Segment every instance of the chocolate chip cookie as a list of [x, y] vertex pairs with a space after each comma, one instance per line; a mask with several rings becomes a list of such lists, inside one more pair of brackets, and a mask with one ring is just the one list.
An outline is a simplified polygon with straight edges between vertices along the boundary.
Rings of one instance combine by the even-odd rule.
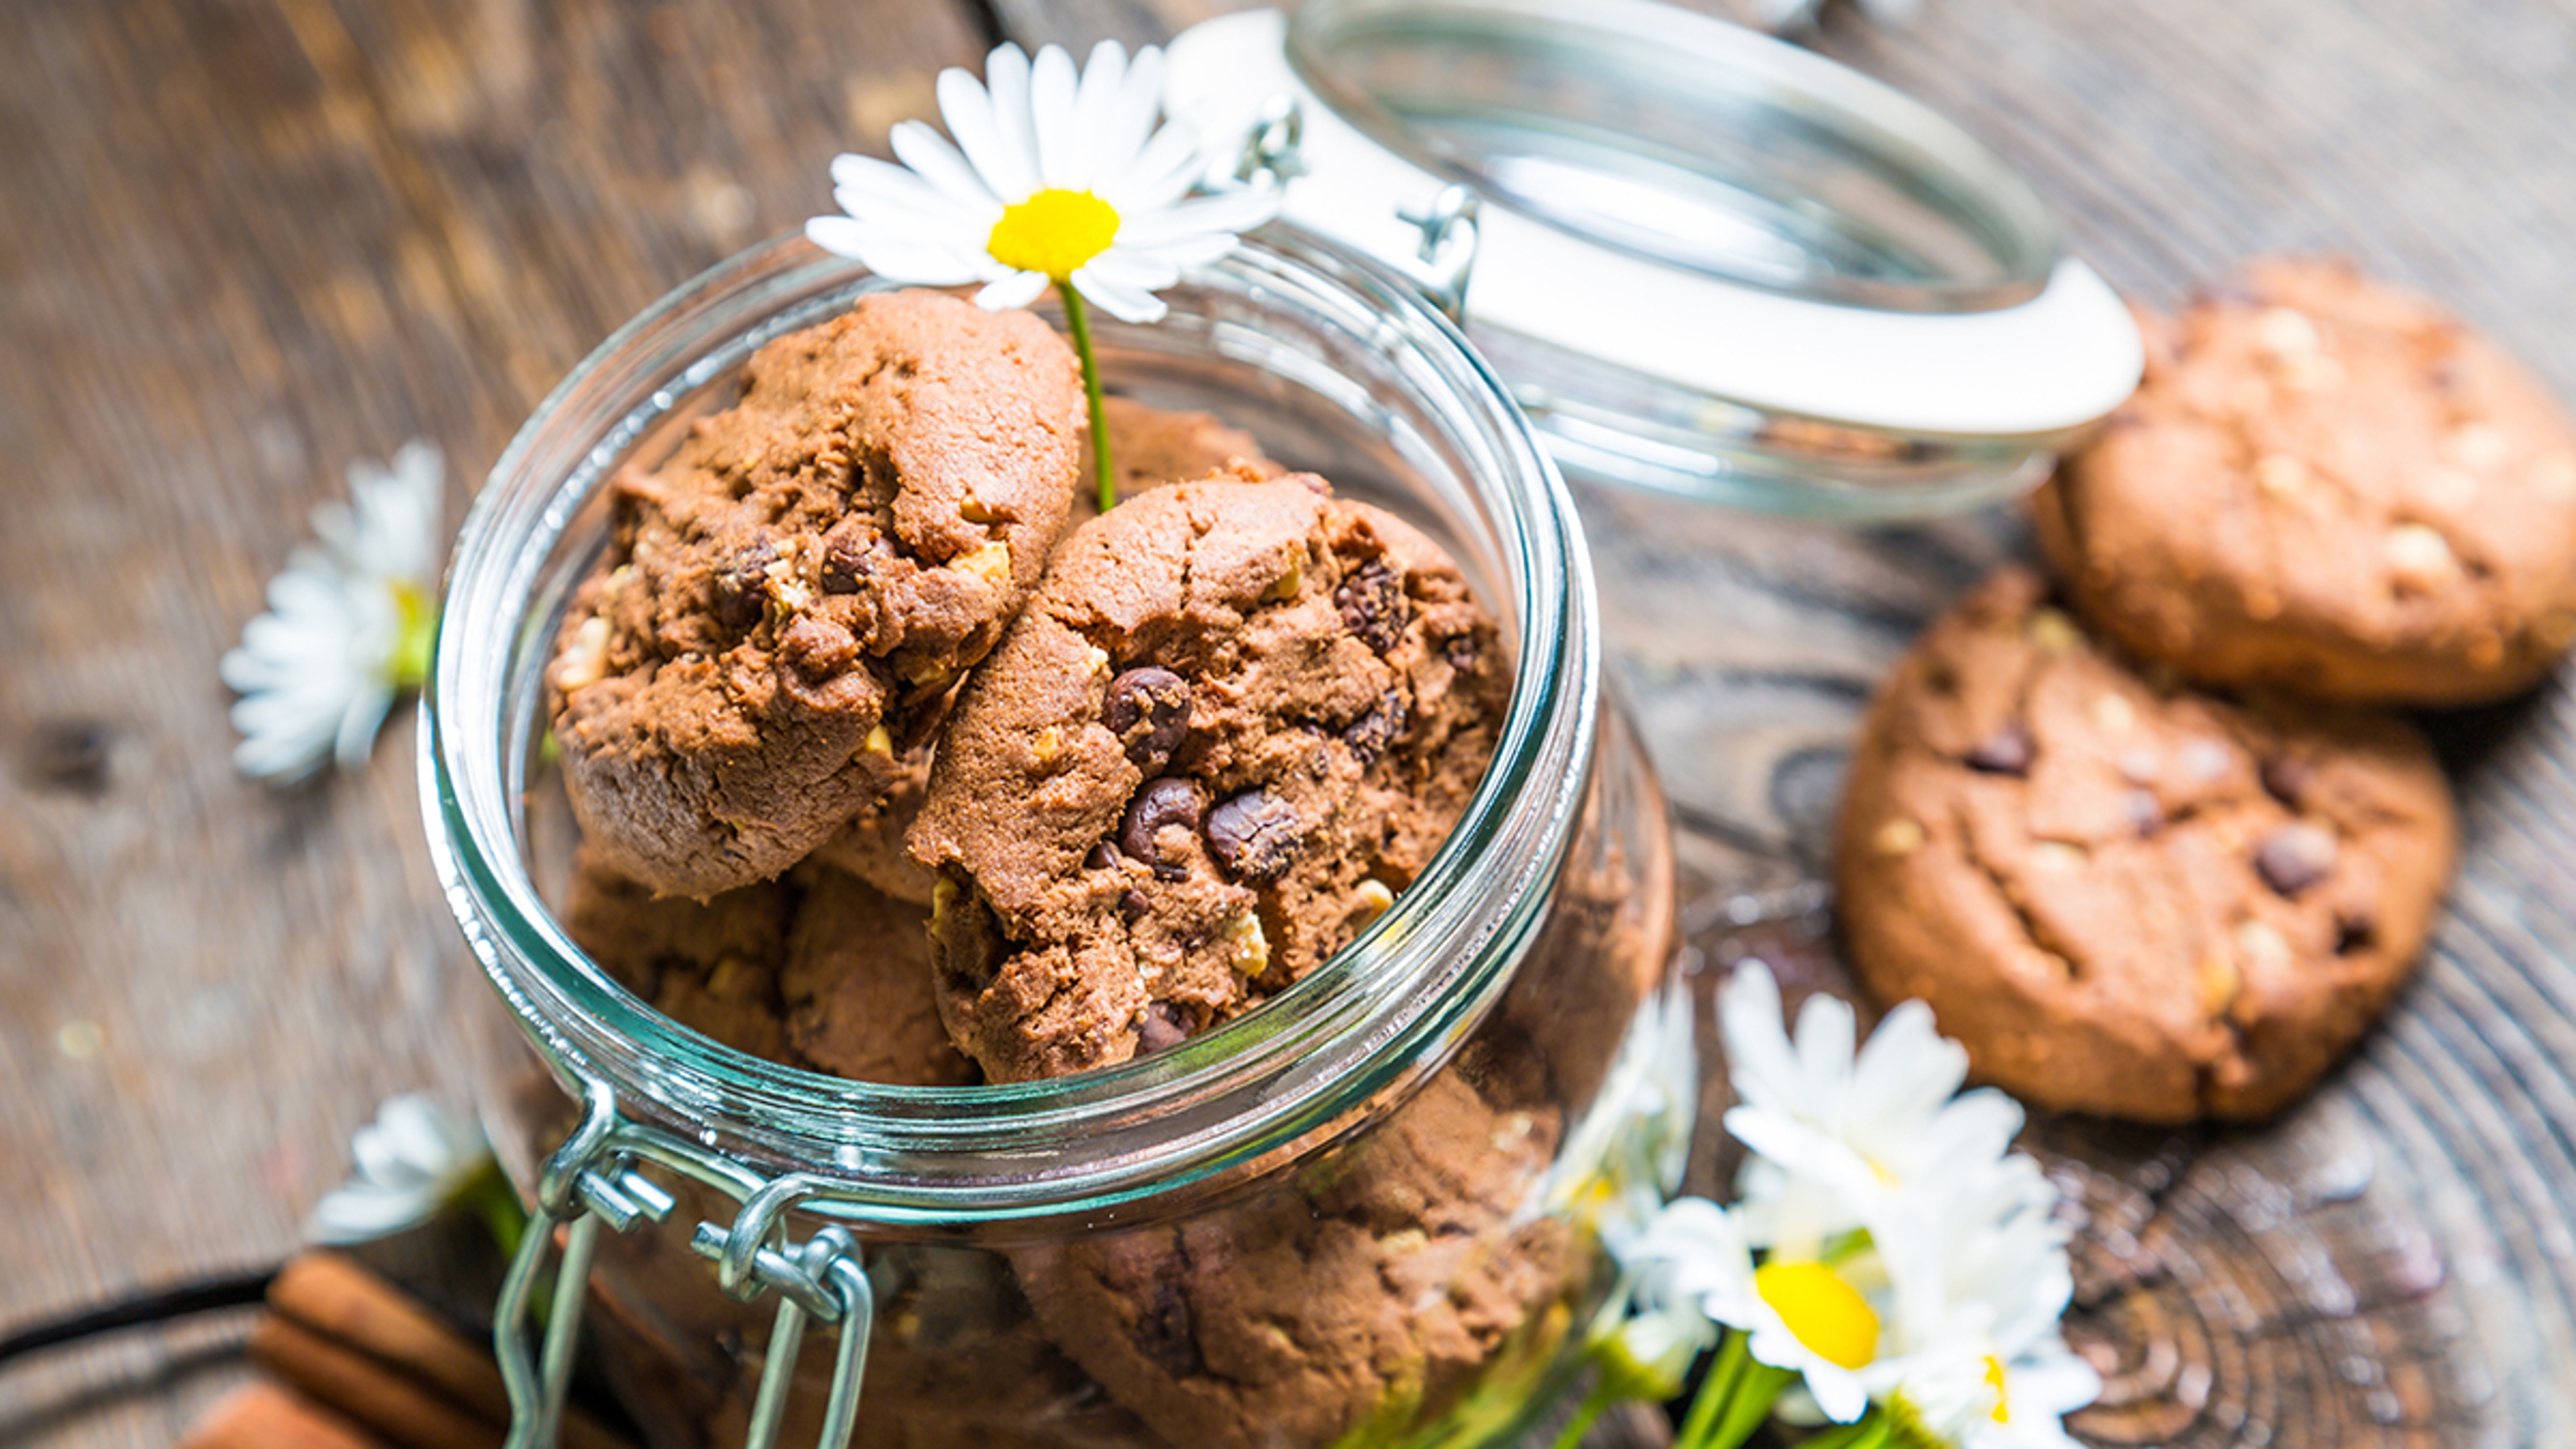
[[660, 471], [619, 476], [612, 549], [568, 609], [548, 676], [569, 798], [586, 837], [613, 868], [661, 893], [701, 898], [781, 874], [877, 798], [897, 773], [896, 754], [1016, 614], [1064, 526], [1079, 479], [1085, 412], [1076, 360], [1059, 337], [1026, 312], [989, 313], [941, 293], [870, 296], [841, 318], [768, 344], [747, 363], [738, 403], [698, 423]]
[[967, 685], [946, 730], [910, 849], [941, 874], [932, 930], [940, 1004], [953, 1039], [997, 1081], [1042, 1078], [1112, 1064], [1210, 1027], [1287, 986], [1346, 944], [1415, 879], [1459, 816], [1493, 749], [1510, 676], [1494, 623], [1437, 544], [1379, 508], [1332, 497], [1319, 479], [1303, 475], [1267, 482], [1193, 482], [1150, 492], [1081, 527], [1062, 544], [1032, 604]]
[[[1115, 396], [1103, 400], [1122, 497], [1172, 483], [1216, 476], [1253, 480], [1278, 476], [1284, 470], [1263, 454], [1251, 436], [1203, 412], [1171, 411]], [[894, 782], [815, 852], [815, 857], [845, 869], [898, 898], [927, 905], [931, 896], [931, 875], [905, 853], [903, 837], [920, 810], [936, 738], [931, 731], [917, 745], [898, 754]], [[1086, 489], [1077, 492], [1073, 514], [1080, 520], [1096, 516], [1096, 501]]]
[[1168, 1443], [1214, 1449], [1295, 1443], [1404, 1442], [1404, 1429], [1437, 1417], [1492, 1358], [1517, 1347], [1542, 1361], [1570, 1323], [1571, 1234], [1563, 1222], [1523, 1211], [1555, 1150], [1561, 1124], [1551, 1108], [1513, 1107], [1473, 1085], [1479, 1067], [1472, 1052], [1458, 1067], [1433, 1078], [1382, 1126], [1334, 1157], [1239, 1204], [1171, 1223], [1021, 1253], [1018, 1268], [1039, 1322], [1068, 1355]]
[[2041, 540], [2080, 614], [2123, 646], [2207, 684], [2278, 687], [2330, 700], [2454, 704], [2497, 698], [2532, 685], [2576, 639], [2576, 431], [2540, 384], [2501, 351], [2432, 304], [2332, 261], [2263, 262], [2171, 323], [2148, 318], [2149, 363], [2143, 385], [2094, 445], [2069, 461], [2033, 501]]
[[835, 868], [810, 863], [781, 879], [721, 894], [704, 903], [654, 894], [611, 869], [587, 846], [577, 853], [561, 916], [567, 932], [602, 968], [665, 1016], [731, 1047], [797, 1068], [885, 1084], [933, 1086], [970, 1084], [979, 1078], [973, 1066], [948, 1043], [930, 987], [926, 912]]
[[2301, 1095], [2367, 1028], [2411, 970], [2452, 870], [2457, 833], [2448, 787], [2419, 732], [2391, 715], [2235, 705], [2189, 690], [2161, 690], [2083, 636], [2029, 572], [2008, 569], [1982, 586], [1928, 631], [1881, 690], [1857, 745], [1836, 841], [1842, 929], [1860, 980], [1883, 1001], [1920, 997], [1969, 1052], [1976, 1073], [2040, 1105], [2160, 1122], [2265, 1116]]

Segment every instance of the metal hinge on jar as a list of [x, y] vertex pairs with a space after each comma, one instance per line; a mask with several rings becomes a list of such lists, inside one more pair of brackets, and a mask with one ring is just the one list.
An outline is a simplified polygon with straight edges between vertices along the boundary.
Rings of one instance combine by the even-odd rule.
[[[833, 1200], [829, 1182], [800, 1174], [770, 1179], [698, 1143], [622, 1118], [608, 1086], [583, 1078], [584, 1120], [544, 1165], [527, 1231], [509, 1268], [496, 1309], [495, 1348], [513, 1410], [507, 1449], [554, 1449], [584, 1312], [590, 1264], [602, 1223], [621, 1233], [669, 1218], [677, 1200], [637, 1170], [647, 1163], [724, 1193], [742, 1205], [733, 1223], [698, 1222], [689, 1245], [716, 1263], [718, 1287], [745, 1303], [773, 1291], [780, 1296], [746, 1437], [746, 1449], [776, 1449], [797, 1358], [809, 1320], [841, 1328], [818, 1449], [845, 1449], [854, 1431], [875, 1304], [857, 1241], [841, 1227], [825, 1227], [800, 1243], [787, 1242], [783, 1223], [790, 1212]], [[539, 1348], [532, 1352], [530, 1338], [539, 1281], [560, 1227], [564, 1240]]]
[[[1394, 216], [1419, 231], [1419, 241], [1409, 254], [1379, 254], [1379, 260], [1397, 268], [1453, 323], [1464, 327], [1467, 288], [1478, 251], [1480, 195], [1463, 183], [1451, 183], [1418, 205], [1397, 205]], [[1232, 172], [1235, 182], [1276, 194], [1308, 170], [1303, 154], [1304, 118], [1300, 100], [1285, 94], [1271, 97], [1246, 135]]]

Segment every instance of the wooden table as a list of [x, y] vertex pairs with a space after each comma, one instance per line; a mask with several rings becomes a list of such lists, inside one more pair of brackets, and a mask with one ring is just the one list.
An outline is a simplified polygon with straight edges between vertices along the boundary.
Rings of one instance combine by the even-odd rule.
[[[612, 326], [703, 265], [828, 206], [827, 159], [931, 108], [931, 69], [975, 60], [993, 39], [1151, 38], [1195, 17], [1199, 0], [775, 0], [719, 6], [600, 0], [12, 0], [0, 22], [0, 1080], [0, 1322], [169, 1277], [274, 1258], [343, 1165], [347, 1133], [389, 1092], [437, 1084], [462, 1097], [451, 1048], [461, 1013], [492, 1009], [433, 887], [415, 799], [412, 726], [398, 720], [364, 773], [281, 794], [236, 779], [215, 665], [346, 462], [425, 435], [451, 459], [450, 522], [530, 405]], [[2088, 1137], [2088, 1323], [2130, 1345], [2097, 1433], [2137, 1443], [2528, 1443], [2576, 1415], [2576, 785], [2576, 704], [2560, 686], [2534, 701], [2439, 722], [2474, 844], [2452, 916], [2397, 1018], [2323, 1097], [2262, 1137]], [[2112, 281], [2158, 303], [2243, 254], [2330, 246], [2442, 295], [2576, 397], [2576, 9], [2559, 0], [1932, 0], [1916, 26], [1883, 32], [1839, 14], [1819, 44], [1955, 115], [2029, 172]], [[1648, 731], [1710, 870], [1740, 885], [1813, 869], [1846, 735], [1870, 682], [1929, 612], [2015, 543], [2002, 516], [1861, 536], [1588, 495], [1608, 599]], [[0, 1444], [162, 1446], [238, 1369], [232, 1327], [206, 1325], [83, 1350], [0, 1375]]]

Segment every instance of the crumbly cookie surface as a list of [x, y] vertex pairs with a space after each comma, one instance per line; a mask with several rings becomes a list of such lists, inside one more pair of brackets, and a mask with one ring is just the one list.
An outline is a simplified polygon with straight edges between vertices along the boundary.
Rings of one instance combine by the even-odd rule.
[[1922, 997], [1983, 1077], [2041, 1105], [2160, 1122], [2266, 1116], [2303, 1093], [2373, 1021], [2413, 966], [2452, 869], [2457, 833], [2447, 784], [2419, 732], [2393, 715], [2240, 707], [2184, 689], [2161, 691], [2083, 637], [2031, 573], [2006, 569], [1934, 625], [1884, 684], [1857, 744], [1836, 842], [1841, 923], [1857, 974], [1882, 1001]]
[[1561, 1126], [1553, 1108], [1512, 1105], [1518, 1094], [1479, 1084], [1475, 1048], [1458, 1066], [1433, 1078], [1376, 1130], [1320, 1164], [1231, 1208], [1019, 1254], [1019, 1272], [1039, 1322], [1072, 1359], [1169, 1443], [1219, 1448], [1336, 1443], [1367, 1425], [1395, 1440], [1411, 1423], [1436, 1417], [1479, 1370], [1521, 1337], [1563, 1331], [1573, 1249], [1565, 1224], [1527, 1211], [1557, 1146]]
[[932, 995], [925, 911], [836, 868], [816, 864], [703, 902], [655, 895], [607, 866], [598, 851], [578, 852], [562, 913], [565, 929], [601, 967], [663, 1014], [726, 1045], [792, 1067], [872, 1082], [919, 1086], [970, 1085], [979, 1074], [948, 1042]]
[[2332, 700], [2450, 704], [2502, 697], [2535, 682], [2576, 639], [2576, 429], [2537, 381], [2496, 347], [2429, 302], [2330, 261], [2263, 262], [2174, 321], [2146, 317], [2150, 361], [2142, 387], [2091, 447], [2068, 461], [2033, 500], [2041, 540], [2079, 611], [2111, 638], [2196, 680], [2228, 686], [2276, 686]]
[[1295, 981], [1349, 941], [1413, 881], [1454, 823], [1493, 749], [1510, 674], [1494, 623], [1437, 544], [1382, 510], [1335, 498], [1305, 475], [1267, 482], [1194, 482], [1152, 491], [1081, 527], [1061, 546], [1037, 597], [965, 690], [945, 735], [910, 849], [942, 875], [932, 929], [940, 1002], [953, 1039], [997, 1081], [1053, 1076], [1111, 1064], [1202, 1031]]
[[1086, 423], [1077, 367], [1069, 347], [1033, 315], [986, 312], [941, 293], [911, 292], [867, 297], [850, 314], [764, 346], [747, 365], [739, 402], [698, 424], [659, 472], [620, 475], [613, 549], [568, 611], [548, 675], [568, 792], [586, 837], [616, 870], [663, 893], [702, 898], [781, 874], [879, 796], [897, 773], [896, 756], [960, 675], [991, 648], [1035, 582], [1069, 514]]
[[[1264, 479], [1278, 476], [1284, 469], [1261, 452], [1253, 437], [1203, 412], [1165, 410], [1115, 395], [1104, 400], [1122, 498], [1174, 483], [1217, 477]], [[936, 734], [927, 731], [919, 744], [898, 754], [894, 781], [816, 851], [816, 857], [849, 871], [894, 896], [926, 906], [931, 898], [931, 875], [905, 852], [904, 835], [918, 814], [925, 792]], [[1097, 515], [1096, 502], [1088, 490], [1077, 490], [1073, 512], [1077, 522]]]

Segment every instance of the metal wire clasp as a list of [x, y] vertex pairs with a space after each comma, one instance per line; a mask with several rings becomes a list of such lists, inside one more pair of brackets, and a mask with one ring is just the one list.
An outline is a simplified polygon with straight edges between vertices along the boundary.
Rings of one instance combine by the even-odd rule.
[[[775, 1449], [806, 1325], [812, 1319], [841, 1328], [818, 1449], [846, 1449], [855, 1426], [874, 1311], [873, 1293], [856, 1240], [843, 1228], [826, 1226], [800, 1245], [786, 1241], [783, 1220], [795, 1208], [830, 1197], [830, 1183], [800, 1174], [773, 1180], [692, 1141], [621, 1119], [611, 1088], [582, 1077], [583, 1121], [543, 1167], [527, 1231], [511, 1263], [496, 1307], [495, 1348], [513, 1411], [507, 1449], [554, 1449], [585, 1306], [589, 1270], [602, 1222], [621, 1233], [669, 1218], [677, 1199], [635, 1169], [646, 1162], [725, 1193], [742, 1204], [730, 1227], [701, 1220], [690, 1239], [693, 1248], [718, 1262], [718, 1287], [741, 1302], [775, 1289], [781, 1298], [766, 1350], [745, 1449]], [[537, 1288], [559, 1227], [564, 1235], [550, 1300], [540, 1311]], [[541, 1350], [530, 1352], [530, 1322], [543, 1319]]]
[[[1480, 195], [1464, 183], [1451, 183], [1419, 205], [1397, 207], [1396, 217], [1416, 227], [1421, 238], [1410, 256], [1380, 256], [1403, 272], [1450, 321], [1464, 327], [1466, 292], [1480, 243]], [[1305, 119], [1299, 98], [1285, 93], [1270, 97], [1247, 132], [1233, 168], [1234, 182], [1282, 194], [1293, 180], [1311, 174], [1304, 155]]]

